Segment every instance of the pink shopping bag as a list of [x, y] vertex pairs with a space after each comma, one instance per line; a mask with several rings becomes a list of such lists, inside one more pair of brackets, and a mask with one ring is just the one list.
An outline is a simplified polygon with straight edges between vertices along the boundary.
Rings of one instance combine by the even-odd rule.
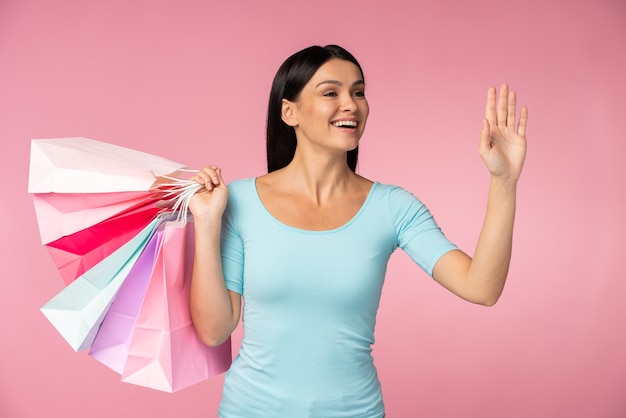
[[213, 348], [204, 345], [196, 335], [189, 312], [189, 296], [193, 257], [193, 223], [187, 223], [171, 221], [160, 225], [159, 229], [162, 233], [162, 237], [158, 242], [154, 266], [141, 308], [138, 313], [122, 377], [122, 381], [168, 392], [174, 392], [224, 372], [229, 368], [232, 359], [230, 339], [220, 346]]
[[118, 215], [156, 202], [157, 200], [152, 191], [141, 191], [139, 192], [83, 193], [38, 193], [32, 195], [38, 223], [42, 244], [47, 244], [65, 236], [72, 234]]

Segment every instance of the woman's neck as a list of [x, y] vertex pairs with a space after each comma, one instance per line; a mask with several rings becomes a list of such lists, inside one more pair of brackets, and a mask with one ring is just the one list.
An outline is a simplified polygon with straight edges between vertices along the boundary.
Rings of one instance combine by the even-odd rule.
[[329, 159], [315, 158], [312, 156], [305, 158], [297, 153], [291, 163], [281, 170], [280, 176], [282, 179], [283, 186], [306, 196], [313, 201], [321, 205], [337, 193], [345, 193], [358, 177], [355, 173], [351, 171], [347, 164], [345, 154], [339, 158]]

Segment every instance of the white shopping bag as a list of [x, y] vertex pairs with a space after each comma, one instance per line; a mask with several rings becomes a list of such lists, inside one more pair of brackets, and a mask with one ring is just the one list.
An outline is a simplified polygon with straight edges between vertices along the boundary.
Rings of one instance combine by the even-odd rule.
[[81, 137], [45, 139], [32, 140], [28, 193], [92, 193], [138, 191], [148, 191], [155, 181], [156, 177], [170, 174], [186, 166], [161, 157], [116, 145]]

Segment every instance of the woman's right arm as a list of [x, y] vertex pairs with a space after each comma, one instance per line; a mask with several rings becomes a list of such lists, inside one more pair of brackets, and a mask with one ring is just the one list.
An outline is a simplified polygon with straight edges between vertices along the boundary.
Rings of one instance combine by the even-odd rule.
[[216, 346], [226, 341], [238, 324], [241, 310], [241, 296], [237, 293], [227, 289], [224, 280], [221, 261], [220, 238], [222, 222], [222, 217], [228, 198], [228, 190], [221, 175], [221, 170], [214, 166], [207, 166], [191, 179], [206, 186], [191, 199], [190, 208], [194, 218], [195, 232], [195, 252], [192, 276], [190, 299], [190, 310], [191, 318], [198, 336], [207, 346]]

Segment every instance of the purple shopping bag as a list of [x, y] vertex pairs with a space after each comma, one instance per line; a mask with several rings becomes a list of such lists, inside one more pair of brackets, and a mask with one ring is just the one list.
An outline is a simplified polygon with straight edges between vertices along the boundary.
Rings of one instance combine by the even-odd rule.
[[147, 245], [135, 264], [124, 282], [110, 307], [90, 350], [89, 355], [120, 374], [123, 372], [137, 316], [141, 308], [155, 263], [156, 251], [162, 238], [162, 232], [157, 231], [151, 238]]

